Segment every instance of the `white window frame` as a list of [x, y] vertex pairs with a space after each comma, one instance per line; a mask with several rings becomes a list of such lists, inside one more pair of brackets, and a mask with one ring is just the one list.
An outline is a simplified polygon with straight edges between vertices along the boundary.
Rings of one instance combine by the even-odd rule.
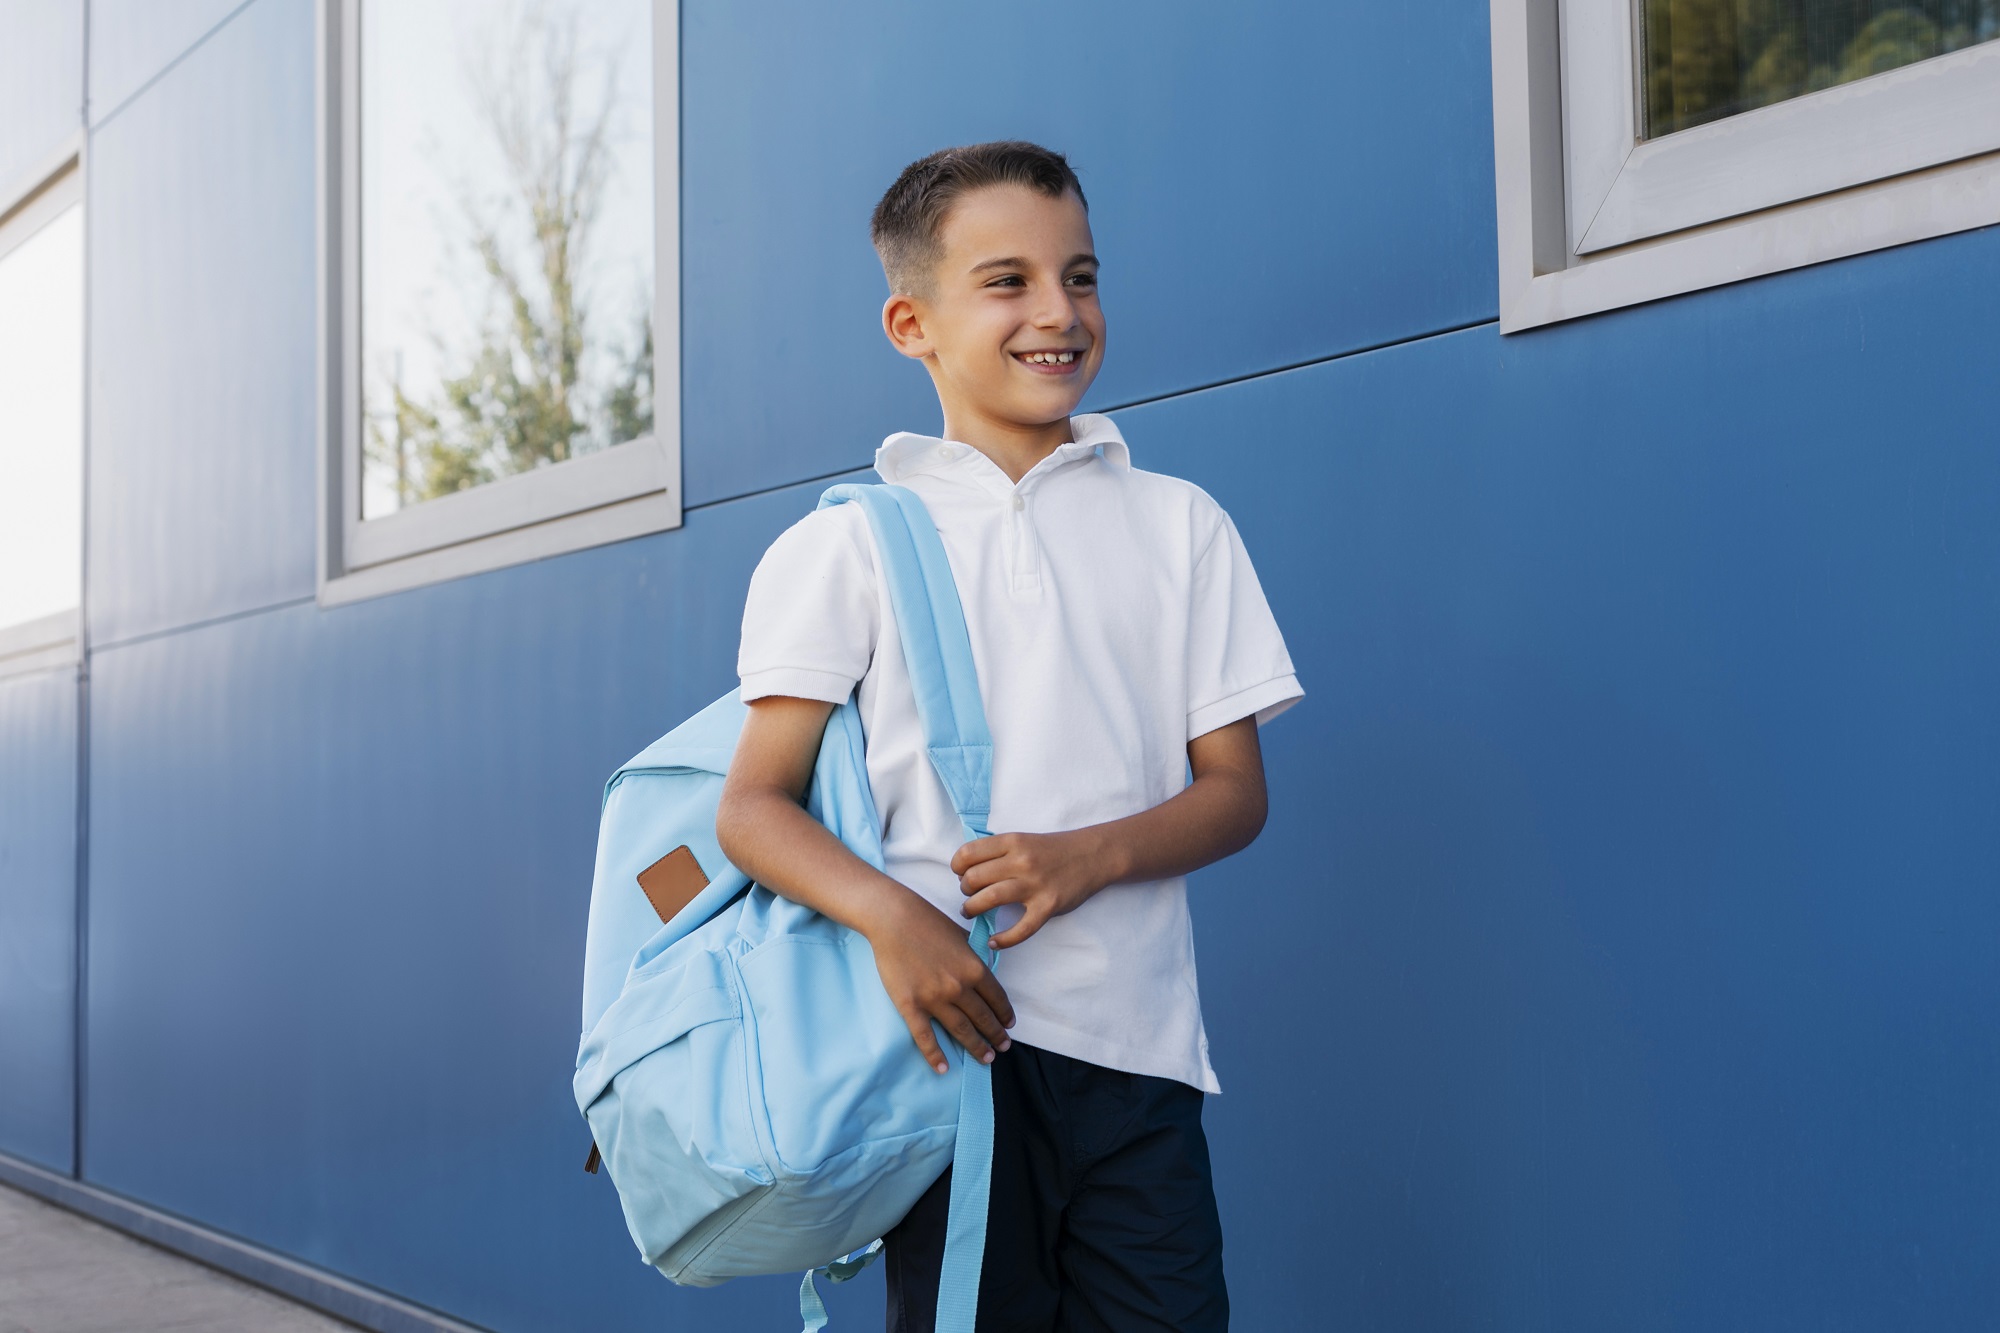
[[678, 527], [682, 524], [679, 187], [679, 0], [653, 0], [654, 173], [655, 256], [653, 435], [367, 519], [361, 515], [360, 72], [358, 0], [319, 0], [321, 51], [318, 100], [321, 351], [320, 382], [318, 601], [323, 606], [338, 605]]
[[1651, 140], [1641, 140], [1640, 0], [1491, 0], [1496, 185], [1502, 331], [1518, 330], [1863, 252], [2000, 222], [2000, 42], [1992, 42]]
[[[65, 143], [47, 162], [18, 180], [9, 196], [0, 196], [0, 260], [33, 237], [65, 210], [84, 206], [84, 138], [80, 133]], [[82, 618], [80, 605], [15, 624], [0, 626], [0, 679], [78, 664], [82, 656]]]

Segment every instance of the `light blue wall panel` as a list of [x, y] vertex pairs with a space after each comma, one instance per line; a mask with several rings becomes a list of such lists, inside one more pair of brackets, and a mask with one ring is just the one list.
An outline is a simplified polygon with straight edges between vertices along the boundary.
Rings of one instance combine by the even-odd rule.
[[927, 375], [889, 349], [878, 326], [885, 286], [867, 237], [870, 210], [904, 164], [941, 146], [1004, 137], [1032, 137], [1069, 154], [1086, 182], [1103, 269], [1110, 359], [1091, 401], [1123, 403], [1493, 316], [1496, 305], [1486, 5], [1467, 0], [1424, 0], [1398, 5], [1072, 4], [1053, 31], [1046, 16], [898, 0], [839, 5], [756, 5], [690, 0], [683, 19], [686, 484], [695, 502], [865, 463], [887, 430], [939, 428]]
[[257, 0], [91, 138], [89, 576], [93, 639], [104, 643], [311, 594], [314, 584], [314, 408], [316, 324], [311, 0]]
[[77, 684], [74, 669], [0, 680], [0, 1150], [66, 1173], [72, 1169], [74, 1054], [75, 831]]
[[144, 86], [242, 5], [246, 0], [90, 0], [90, 117], [93, 125], [103, 122]]
[[0, 0], [0, 210], [8, 206], [18, 191], [34, 184], [26, 178], [42, 169], [67, 140], [81, 129], [83, 118], [83, 0]]
[[782, 1327], [796, 1284], [780, 1279], [701, 1294], [678, 1292], [637, 1260], [607, 1178], [581, 1171], [590, 1136], [571, 1099], [584, 927], [601, 785], [616, 765], [732, 684], [737, 625], [750, 571], [769, 539], [812, 506], [814, 487], [692, 513], [685, 531], [324, 613], [307, 604], [103, 651], [95, 659], [88, 1168], [92, 1181], [499, 1329]]
[[1239, 521], [1297, 657], [1309, 698], [1265, 732], [1275, 792], [1271, 829], [1247, 856], [1201, 879], [1194, 898], [1204, 991], [1224, 1094], [1210, 1108], [1240, 1328], [1977, 1330], [2000, 1308], [2000, 1027], [1999, 930], [2000, 694], [2000, 454], [1993, 449], [2000, 385], [1979, 369], [2000, 340], [2000, 232], [1984, 232], [1504, 340], [1489, 327], [1123, 413], [1138, 461], [1204, 481]]

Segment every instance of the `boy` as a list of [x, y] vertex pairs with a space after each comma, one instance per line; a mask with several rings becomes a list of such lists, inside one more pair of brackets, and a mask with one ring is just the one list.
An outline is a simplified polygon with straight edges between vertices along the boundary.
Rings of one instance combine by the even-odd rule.
[[[996, 1144], [978, 1320], [980, 1330], [1222, 1330], [1228, 1325], [1220, 1231], [1200, 1117], [1203, 1092], [1218, 1092], [1199, 1012], [1184, 875], [1246, 846], [1262, 828], [1267, 804], [1256, 726], [1301, 697], [1287, 653], [1233, 524], [1206, 494], [1188, 483], [1133, 469], [1119, 430], [1104, 416], [1071, 416], [1103, 362], [1105, 330], [1084, 193], [1064, 157], [1029, 143], [1002, 142], [945, 150], [907, 167], [876, 209], [871, 232], [892, 290], [881, 315], [890, 343], [930, 371], [944, 414], [943, 436], [890, 435], [876, 455], [877, 473], [923, 498], [946, 546], [965, 613], [994, 745], [991, 836], [961, 845], [962, 828], [925, 752], [892, 612], [859, 506], [816, 511], [777, 539], [756, 570], [746, 606], [739, 670], [749, 711], [717, 816], [723, 851], [753, 879], [863, 933], [918, 1049], [941, 1074], [947, 1069], [932, 1020], [993, 1069]], [[884, 828], [886, 875], [858, 860], [799, 806], [828, 716], [857, 687], [868, 743], [866, 764]], [[890, 1331], [932, 1328], [949, 1195], [949, 1170], [885, 1239]], [[966, 921], [998, 907], [994, 972], [968, 948]]]

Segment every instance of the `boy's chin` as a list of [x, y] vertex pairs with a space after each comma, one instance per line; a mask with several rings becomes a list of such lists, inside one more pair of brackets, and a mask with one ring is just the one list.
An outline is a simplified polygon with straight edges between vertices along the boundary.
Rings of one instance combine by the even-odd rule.
[[1029, 392], [1010, 395], [1007, 415], [1023, 424], [1046, 425], [1065, 420], [1074, 413], [1088, 386], [1084, 384], [1062, 385], [1061, 392]]

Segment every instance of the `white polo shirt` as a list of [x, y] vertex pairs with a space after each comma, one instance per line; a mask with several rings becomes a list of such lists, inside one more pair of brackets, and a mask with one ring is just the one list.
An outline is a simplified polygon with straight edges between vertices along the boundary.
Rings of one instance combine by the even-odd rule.
[[[905, 432], [889, 436], [875, 456], [881, 478], [917, 492], [936, 522], [960, 592], [995, 752], [990, 828], [995, 832], [1059, 832], [1130, 815], [1158, 805], [1186, 787], [1188, 740], [1251, 714], [1265, 722], [1303, 694], [1240, 537], [1225, 512], [1196, 485], [1131, 468], [1126, 442], [1106, 416], [1074, 417], [1077, 435], [1015, 483], [971, 446]], [[790, 695], [838, 704], [858, 688], [869, 775], [884, 829], [887, 871], [963, 924], [963, 896], [948, 863], [964, 839], [961, 824], [929, 763], [888, 595], [864, 512], [851, 504], [813, 512], [775, 540], [752, 577], [738, 662], [743, 699]], [[1218, 1092], [1201, 1019], [1185, 879], [1111, 886], [1000, 956], [995, 970], [1017, 1012], [1013, 1036], [1030, 1045], [1119, 1070], [1166, 1077]], [[1002, 928], [1020, 914], [1011, 905], [999, 915]]]

